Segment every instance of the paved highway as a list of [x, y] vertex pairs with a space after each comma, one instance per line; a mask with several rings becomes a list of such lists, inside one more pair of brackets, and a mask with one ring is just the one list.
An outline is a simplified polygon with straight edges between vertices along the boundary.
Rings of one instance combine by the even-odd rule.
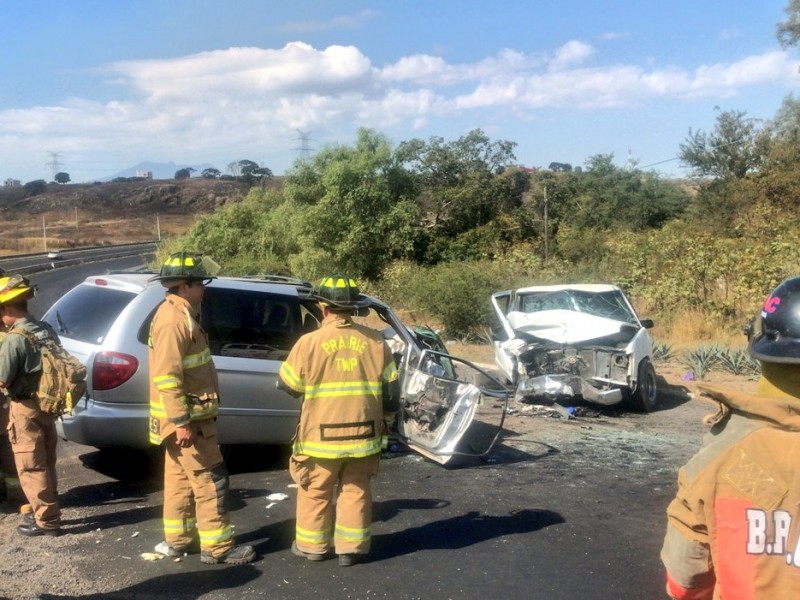
[[[123, 270], [143, 268], [153, 260], [154, 255], [152, 246], [138, 247], [135, 254], [120, 257], [118, 253], [110, 257], [106, 256], [108, 251], [92, 254], [91, 262], [74, 263], [54, 262], [54, 266], [26, 275], [32, 283], [37, 285], [37, 295], [29, 304], [32, 313], [40, 318], [52, 304], [61, 296], [88, 276], [107, 272], [111, 270]], [[27, 259], [0, 260], [0, 267], [6, 270], [10, 274], [17, 273], [20, 266], [42, 266]]]

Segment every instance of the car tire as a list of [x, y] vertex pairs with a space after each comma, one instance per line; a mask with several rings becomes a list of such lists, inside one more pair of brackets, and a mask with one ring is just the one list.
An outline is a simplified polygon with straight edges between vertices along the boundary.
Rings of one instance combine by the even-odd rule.
[[658, 395], [656, 374], [655, 369], [649, 359], [645, 358], [640, 363], [638, 369], [638, 377], [635, 390], [629, 395], [629, 404], [630, 408], [637, 412], [652, 412], [657, 409], [658, 401]]

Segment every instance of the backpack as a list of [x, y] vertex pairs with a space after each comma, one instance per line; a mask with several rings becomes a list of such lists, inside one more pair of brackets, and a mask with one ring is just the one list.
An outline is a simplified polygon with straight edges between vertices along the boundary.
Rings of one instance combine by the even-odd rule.
[[24, 336], [41, 354], [41, 373], [37, 389], [34, 393], [39, 405], [40, 410], [46, 413], [59, 415], [72, 410], [75, 404], [82, 396], [86, 390], [86, 367], [76, 358], [64, 349], [56, 339], [50, 336], [44, 339], [39, 339], [32, 333], [20, 327], [11, 329], [7, 334], [16, 334]]

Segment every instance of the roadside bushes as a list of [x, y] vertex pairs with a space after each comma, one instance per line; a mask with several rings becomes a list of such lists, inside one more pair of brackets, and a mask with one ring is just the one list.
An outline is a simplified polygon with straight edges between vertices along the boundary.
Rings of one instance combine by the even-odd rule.
[[394, 261], [383, 271], [381, 280], [369, 282], [367, 290], [392, 305], [407, 310], [412, 313], [424, 313], [441, 323], [447, 335], [464, 340], [473, 340], [485, 337], [484, 331], [495, 324], [490, 299], [494, 292], [526, 286], [555, 282], [564, 283], [563, 274], [568, 272], [565, 263], [554, 259], [547, 264], [538, 256], [532, 253], [527, 245], [521, 244], [512, 249], [501, 258], [493, 260], [459, 261], [444, 262], [434, 266], [424, 266], [408, 261]]
[[447, 335], [467, 339], [475, 335], [479, 328], [490, 321], [490, 297], [499, 283], [493, 276], [490, 261], [442, 263], [433, 267], [425, 267], [404, 261], [392, 264], [385, 271], [381, 282], [374, 284], [376, 295], [393, 305], [400, 306], [411, 312], [424, 312], [431, 315], [442, 324]]

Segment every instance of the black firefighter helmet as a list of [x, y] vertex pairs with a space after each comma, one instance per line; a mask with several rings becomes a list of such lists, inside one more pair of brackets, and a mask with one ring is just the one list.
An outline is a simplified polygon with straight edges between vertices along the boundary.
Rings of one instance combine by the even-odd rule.
[[755, 318], [748, 334], [749, 339], [748, 350], [753, 358], [763, 362], [787, 364], [800, 364], [800, 275], [785, 280], [776, 287], [766, 299], [759, 314]]

